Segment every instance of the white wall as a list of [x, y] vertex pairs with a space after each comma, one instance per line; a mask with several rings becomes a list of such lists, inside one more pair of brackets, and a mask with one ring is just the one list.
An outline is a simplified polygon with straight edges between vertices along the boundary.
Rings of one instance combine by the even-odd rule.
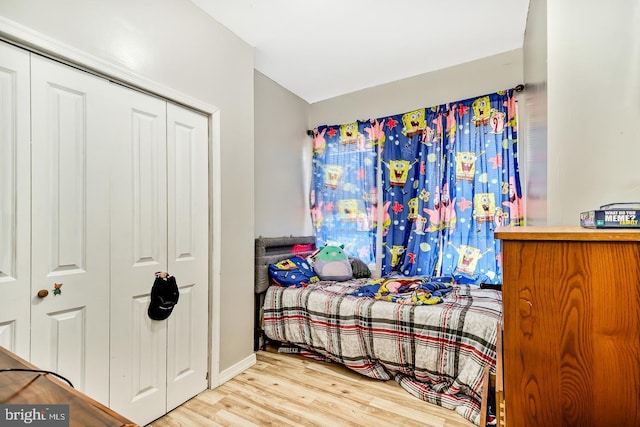
[[338, 124], [402, 113], [415, 109], [465, 99], [503, 89], [511, 88], [523, 82], [522, 61], [522, 49], [516, 49], [511, 51], [444, 69], [366, 89], [312, 104], [310, 108], [309, 127], [313, 128], [322, 125]]
[[524, 184], [526, 215], [526, 225], [547, 225], [547, 207], [548, 187], [547, 166], [548, 160], [547, 125], [548, 121], [547, 108], [547, 0], [535, 0], [530, 2], [523, 48], [524, 80], [526, 85], [526, 89], [523, 95], [524, 100], [521, 112], [519, 125], [520, 135], [525, 134], [525, 152], [521, 164], [527, 172]]
[[548, 224], [579, 224], [579, 212], [596, 208], [604, 203], [640, 200], [640, 92], [640, 3], [636, 0], [620, 0], [613, 2], [604, 2], [597, 0], [584, 0], [579, 3], [549, 1], [547, 6], [548, 56]]
[[59, 0], [53, 2], [37, 0], [1, 0], [0, 16], [72, 47], [88, 53], [151, 80], [219, 108], [220, 112], [221, 191], [220, 200], [222, 231], [216, 238], [222, 247], [220, 275], [221, 292], [219, 304], [221, 308], [220, 365], [221, 371], [240, 362], [253, 354], [254, 176], [253, 49], [187, 0], [111, 0], [107, 1]]
[[276, 237], [292, 235], [313, 235], [308, 199], [312, 148], [311, 139], [306, 133], [309, 110], [309, 104], [256, 70], [254, 76], [255, 132], [255, 236]]

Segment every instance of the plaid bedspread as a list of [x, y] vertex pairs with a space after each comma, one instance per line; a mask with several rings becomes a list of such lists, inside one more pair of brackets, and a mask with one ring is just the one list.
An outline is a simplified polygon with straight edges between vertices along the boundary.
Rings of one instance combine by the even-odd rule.
[[488, 364], [495, 370], [496, 325], [502, 320], [501, 292], [456, 284], [442, 304], [413, 306], [347, 295], [359, 287], [367, 284], [367, 278], [345, 282], [321, 282], [305, 288], [288, 288], [271, 286], [267, 291], [263, 308], [263, 326], [266, 336], [273, 340], [297, 345], [369, 377], [384, 380], [394, 379], [410, 393], [423, 400], [454, 410], [469, 421], [479, 425], [483, 369]]

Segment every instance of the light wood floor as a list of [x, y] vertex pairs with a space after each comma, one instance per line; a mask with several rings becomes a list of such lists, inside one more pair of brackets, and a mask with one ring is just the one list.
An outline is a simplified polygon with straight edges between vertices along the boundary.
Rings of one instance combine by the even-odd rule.
[[205, 391], [151, 424], [150, 427], [202, 426], [314, 426], [322, 427], [361, 426], [385, 427], [410, 426], [468, 427], [474, 426], [455, 412], [422, 401], [408, 393], [393, 380], [385, 382], [368, 378], [336, 364], [320, 362], [297, 355], [260, 350], [257, 354], [257, 364], [214, 390]]

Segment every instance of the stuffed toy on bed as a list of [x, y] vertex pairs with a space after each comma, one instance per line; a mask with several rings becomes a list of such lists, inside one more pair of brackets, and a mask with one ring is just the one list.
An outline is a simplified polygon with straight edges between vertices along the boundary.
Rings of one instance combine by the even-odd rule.
[[353, 278], [353, 273], [351, 264], [347, 256], [343, 250], [344, 245], [337, 246], [335, 245], [325, 245], [324, 247], [320, 248], [314, 256], [314, 269], [320, 280], [344, 281]]

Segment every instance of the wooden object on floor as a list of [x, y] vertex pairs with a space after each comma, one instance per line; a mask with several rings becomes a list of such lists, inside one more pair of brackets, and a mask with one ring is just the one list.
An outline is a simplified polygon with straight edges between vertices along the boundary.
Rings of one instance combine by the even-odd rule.
[[503, 325], [499, 322], [497, 329], [496, 352], [497, 355], [496, 360], [496, 373], [493, 377], [491, 382], [495, 392], [496, 427], [506, 427], [506, 413], [504, 397], [504, 385], [503, 374], [504, 370], [503, 353]]
[[257, 364], [215, 389], [206, 391], [151, 424], [151, 427], [206, 426], [277, 426], [284, 427], [315, 426], [319, 427], [362, 426], [391, 427], [404, 426], [475, 427], [456, 412], [419, 400], [393, 381], [379, 381], [364, 376], [337, 364], [321, 362], [293, 354], [257, 351]]
[[487, 419], [488, 403], [488, 397], [490, 389], [491, 381], [490, 366], [486, 365], [484, 369], [483, 376], [484, 380], [482, 390], [481, 392], [482, 400], [480, 411], [480, 419], [479, 426], [486, 426]]
[[577, 227], [507, 227], [496, 229], [495, 236], [502, 240], [503, 255], [504, 353], [504, 390], [509, 424], [515, 426], [640, 426], [640, 261], [640, 232], [635, 230], [609, 229], [594, 230]]
[[479, 426], [486, 426], [487, 420], [487, 412], [489, 404], [489, 397], [492, 393], [495, 398], [495, 406], [494, 408], [496, 420], [496, 427], [506, 427], [504, 398], [503, 387], [503, 364], [502, 341], [503, 328], [501, 323], [498, 323], [497, 328], [496, 351], [496, 373], [492, 373], [489, 366], [485, 367], [484, 374], [484, 383], [482, 391], [482, 395], [481, 416]]
[[[52, 375], [32, 372], [15, 371], [15, 372], [0, 372], [0, 404], [32, 404], [36, 405], [57, 404], [68, 404], [70, 417], [69, 423], [70, 427], [109, 426], [125, 426], [132, 427], [136, 424], [80, 392], [72, 388], [61, 380]], [[0, 369], [18, 368], [29, 369], [39, 369], [6, 349], [0, 346]]]

